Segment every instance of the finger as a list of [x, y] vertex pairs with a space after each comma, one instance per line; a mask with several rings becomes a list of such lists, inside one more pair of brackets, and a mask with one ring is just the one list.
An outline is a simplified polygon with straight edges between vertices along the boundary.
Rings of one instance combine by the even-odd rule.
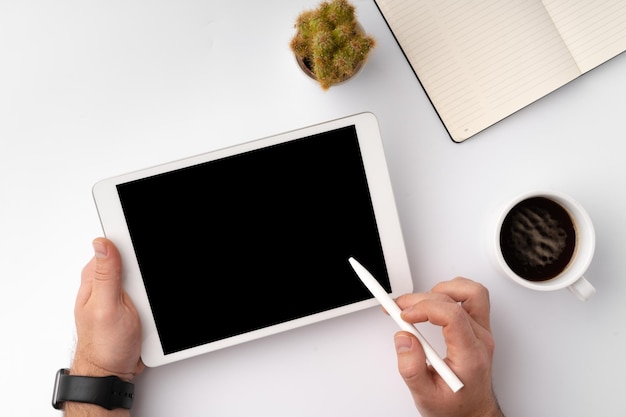
[[115, 302], [119, 301], [122, 293], [121, 274], [121, 261], [119, 253], [114, 245], [109, 240], [102, 238], [98, 238], [93, 241], [93, 246], [95, 254], [95, 263], [93, 273], [92, 287], [91, 296], [105, 303]]
[[394, 340], [397, 356], [397, 362], [398, 370], [411, 392], [422, 391], [432, 382], [432, 375], [428, 368], [424, 352], [416, 337], [408, 332], [400, 331], [394, 335]]
[[408, 293], [410, 294], [405, 294], [395, 299], [396, 304], [403, 310], [410, 308], [416, 304], [422, 301], [430, 299], [430, 300], [434, 300], [452, 302], [456, 302], [447, 295], [443, 293]]
[[135, 376], [139, 375], [140, 374], [144, 371], [146, 367], [141, 358], [140, 358], [137, 364], [137, 367], [135, 372]]
[[478, 324], [488, 330], [490, 330], [490, 308], [489, 293], [486, 287], [474, 281], [464, 278], [458, 277], [453, 280], [440, 283], [435, 286], [432, 291], [433, 293], [444, 294], [455, 300], [456, 302], [460, 302], [463, 307]]
[[442, 328], [444, 338], [448, 351], [448, 358], [454, 362], [458, 355], [471, 349], [478, 341], [478, 336], [475, 331], [471, 318], [461, 305], [445, 301], [435, 300], [423, 300], [412, 308], [402, 312], [402, 318], [406, 321], [414, 323], [423, 322], [427, 321]]
[[92, 286], [93, 275], [95, 267], [95, 257], [92, 258], [85, 266], [82, 271], [81, 276], [81, 281], [79, 289], [77, 294], [76, 301], [76, 306], [80, 306], [84, 305], [88, 301], [91, 294]]

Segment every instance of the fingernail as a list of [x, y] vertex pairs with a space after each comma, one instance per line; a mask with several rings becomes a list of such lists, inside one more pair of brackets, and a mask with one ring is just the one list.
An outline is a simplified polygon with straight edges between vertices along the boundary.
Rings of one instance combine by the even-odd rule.
[[413, 306], [409, 306], [409, 307], [401, 311], [401, 317], [404, 318], [405, 314], [409, 313], [413, 308]]
[[107, 247], [103, 242], [96, 240], [92, 242], [93, 250], [94, 248], [94, 253], [96, 258], [105, 258], [107, 255]]
[[398, 353], [403, 353], [411, 350], [412, 342], [411, 338], [403, 334], [399, 334], [394, 337], [395, 346], [397, 354]]

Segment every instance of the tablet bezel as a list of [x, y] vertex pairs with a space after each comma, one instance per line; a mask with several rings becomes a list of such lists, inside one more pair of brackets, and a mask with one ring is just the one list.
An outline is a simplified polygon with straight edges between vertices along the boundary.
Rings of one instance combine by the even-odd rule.
[[353, 312], [377, 305], [377, 301], [373, 298], [274, 325], [169, 354], [164, 354], [144, 285], [116, 185], [203, 163], [353, 125], [356, 131], [384, 257], [392, 290], [390, 295], [394, 297], [413, 291], [413, 286], [401, 228], [398, 216], [377, 119], [372, 113], [360, 113], [354, 115], [252, 141], [102, 180], [93, 186], [93, 194], [105, 236], [115, 243], [122, 257], [124, 286], [133, 301], [141, 319], [143, 332], [142, 359], [147, 366], [157, 366], [191, 357]]

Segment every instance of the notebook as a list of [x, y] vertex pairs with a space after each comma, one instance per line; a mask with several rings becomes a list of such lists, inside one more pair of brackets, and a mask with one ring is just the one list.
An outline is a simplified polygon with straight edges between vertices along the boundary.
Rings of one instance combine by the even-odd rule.
[[374, 0], [452, 139], [456, 142], [461, 142], [582, 75], [626, 50], [626, 0], [587, 1], [583, 0], [437, 0]]

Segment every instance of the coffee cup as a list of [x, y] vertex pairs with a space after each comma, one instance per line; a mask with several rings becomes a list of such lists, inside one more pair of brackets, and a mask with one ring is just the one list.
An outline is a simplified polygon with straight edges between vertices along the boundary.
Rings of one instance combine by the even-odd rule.
[[596, 291], [592, 284], [584, 277], [593, 257], [595, 248], [595, 232], [589, 215], [581, 205], [571, 197], [560, 192], [541, 190], [527, 192], [509, 201], [500, 212], [497, 218], [491, 245], [496, 263], [506, 276], [515, 282], [529, 289], [547, 291], [567, 288], [579, 299], [586, 302]]

